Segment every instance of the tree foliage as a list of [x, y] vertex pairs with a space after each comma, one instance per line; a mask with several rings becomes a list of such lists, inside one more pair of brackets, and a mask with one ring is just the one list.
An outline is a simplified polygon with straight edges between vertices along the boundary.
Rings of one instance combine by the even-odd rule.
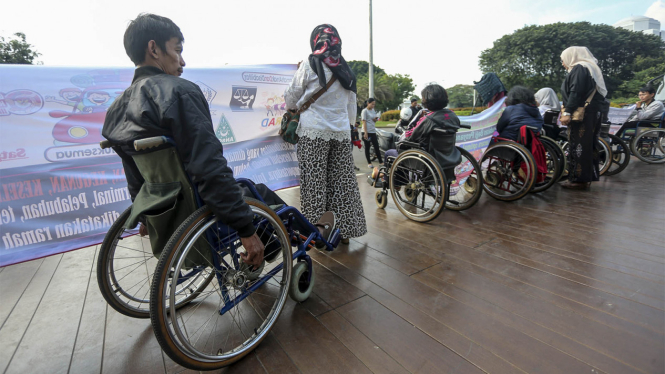
[[[383, 111], [395, 109], [406, 99], [410, 97], [415, 88], [412, 80], [409, 75], [396, 74], [392, 75], [388, 74], [378, 66], [374, 65], [374, 97], [377, 101], [377, 109]], [[348, 61], [348, 64], [356, 76], [357, 80], [357, 98], [360, 106], [368, 98], [369, 92], [369, 63], [365, 61]]]
[[551, 87], [558, 91], [567, 73], [561, 64], [560, 53], [569, 46], [587, 46], [598, 60], [599, 66], [603, 72], [610, 98], [623, 82], [631, 80], [634, 75], [634, 64], [639, 56], [646, 58], [662, 58], [665, 44], [658, 36], [645, 34], [601, 24], [593, 25], [587, 22], [578, 22], [574, 23], [558, 23], [541, 26], [527, 26], [495, 41], [493, 47], [481, 53], [479, 65], [484, 73], [492, 71], [498, 74], [508, 89], [515, 85], [523, 85], [536, 89], [544, 87]]
[[448, 94], [449, 102], [448, 107], [450, 108], [473, 107], [473, 97], [474, 93], [472, 85], [467, 85], [459, 84], [452, 87], [446, 89]]
[[27, 43], [25, 34], [19, 32], [14, 34], [11, 38], [7, 39], [4, 37], [0, 36], [0, 63], [9, 64], [33, 64], [35, 61], [41, 54], [33, 50], [33, 46]]

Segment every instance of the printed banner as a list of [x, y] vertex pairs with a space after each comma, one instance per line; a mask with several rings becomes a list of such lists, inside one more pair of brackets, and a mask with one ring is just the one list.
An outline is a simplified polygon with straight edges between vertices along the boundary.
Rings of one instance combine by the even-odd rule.
[[[471, 116], [459, 116], [460, 123], [471, 126], [471, 130], [461, 129], [456, 136], [457, 146], [463, 148], [469, 152], [479, 162], [485, 150], [489, 145], [492, 136], [496, 130], [496, 126], [499, 119], [505, 108], [505, 97], [481, 113]], [[468, 162], [457, 166], [464, 172], [458, 175], [456, 182], [451, 185], [450, 194], [452, 196], [456, 195], [459, 191], [459, 184], [463, 185], [467, 178], [473, 171], [473, 166]]]
[[635, 104], [625, 108], [616, 108], [610, 107], [608, 115], [608, 119], [611, 124], [610, 133], [615, 134], [628, 119], [633, 112], [636, 106]]
[[[107, 108], [131, 83], [135, 69], [111, 69], [57, 68], [38, 66], [0, 65], [0, 267], [100, 243], [111, 224], [131, 203], [120, 158], [112, 150], [99, 148], [102, 127]], [[196, 83], [201, 89], [209, 103], [216, 136], [224, 146], [226, 158], [236, 177], [244, 177], [277, 189], [298, 185], [300, 173], [293, 145], [283, 142], [277, 133], [285, 107], [283, 93], [296, 69], [296, 65], [261, 65], [229, 67], [214, 69], [186, 69], [182, 77]]]

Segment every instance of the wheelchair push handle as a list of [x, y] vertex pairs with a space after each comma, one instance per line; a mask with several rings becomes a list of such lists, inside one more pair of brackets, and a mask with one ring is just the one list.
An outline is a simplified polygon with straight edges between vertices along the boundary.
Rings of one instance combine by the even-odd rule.
[[463, 128], [467, 129], [471, 129], [471, 125], [460, 123], [460, 127]]
[[158, 136], [154, 137], [136, 140], [134, 142], [134, 147], [136, 151], [142, 151], [148, 149], [153, 148], [169, 143], [175, 145], [173, 140], [165, 136]]
[[112, 143], [108, 140], [104, 140], [99, 143], [101, 149], [105, 149], [110, 148], [112, 147]]

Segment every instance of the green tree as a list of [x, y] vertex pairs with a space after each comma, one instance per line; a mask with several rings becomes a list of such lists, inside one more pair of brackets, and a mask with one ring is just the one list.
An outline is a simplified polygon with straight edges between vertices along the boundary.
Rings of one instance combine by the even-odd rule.
[[574, 23], [558, 23], [541, 26], [527, 26], [495, 41], [493, 47], [481, 53], [479, 64], [482, 72], [496, 72], [508, 89], [517, 84], [534, 88], [551, 87], [558, 91], [566, 73], [560, 62], [560, 53], [569, 46], [587, 46], [598, 60], [599, 66], [603, 72], [610, 97], [619, 87], [624, 82], [632, 79], [634, 75], [634, 63], [638, 56], [646, 58], [656, 58], [662, 55], [665, 44], [659, 37], [605, 25], [593, 25], [587, 22], [578, 22]]
[[[382, 69], [375, 65], [374, 68], [374, 97], [377, 101], [377, 109], [381, 111], [396, 109], [405, 99], [409, 98], [415, 88], [413, 81], [408, 75], [396, 74], [392, 75], [388, 74]], [[359, 107], [368, 98], [369, 88], [369, 80], [368, 76], [369, 70], [369, 63], [365, 61], [354, 61], [347, 62], [357, 78], [357, 97]]]
[[19, 32], [14, 34], [10, 39], [0, 36], [0, 63], [9, 64], [33, 64], [36, 58], [42, 55], [34, 50], [33, 51], [33, 46], [27, 43], [25, 34]]
[[663, 52], [660, 57], [648, 57], [638, 56], [633, 65], [634, 75], [632, 79], [624, 82], [620, 85], [615, 93], [614, 97], [631, 98], [637, 97], [640, 88], [641, 88], [650, 80], [665, 73], [665, 52]]
[[456, 108], [469, 107], [473, 106], [473, 96], [474, 94], [472, 85], [467, 85], [459, 84], [452, 87], [446, 88], [447, 94], [448, 92], [449, 103], [448, 107], [452, 108]]

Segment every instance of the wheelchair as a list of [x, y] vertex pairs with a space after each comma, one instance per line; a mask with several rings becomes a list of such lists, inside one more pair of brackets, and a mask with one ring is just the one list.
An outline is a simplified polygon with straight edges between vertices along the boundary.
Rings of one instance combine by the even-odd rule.
[[[141, 191], [132, 205], [120, 216], [105, 237], [99, 253], [97, 272], [100, 291], [111, 307], [123, 314], [138, 318], [150, 318], [156, 338], [165, 353], [176, 363], [193, 370], [213, 370], [232, 364], [251, 352], [267, 335], [279, 316], [288, 296], [300, 303], [310, 296], [316, 278], [307, 251], [316, 246], [332, 252], [341, 239], [339, 228], [334, 230], [327, 242], [296, 208], [283, 205], [267, 206], [251, 181], [240, 178], [236, 181], [250, 190], [254, 198], [244, 197], [254, 215], [253, 222], [257, 234], [265, 247], [264, 262], [257, 268], [251, 268], [241, 260], [242, 243], [237, 232], [222, 223], [202, 201], [184, 170], [175, 150], [175, 142], [169, 138], [161, 136], [134, 141], [137, 154], [132, 156], [146, 182], [142, 188], [162, 191], [155, 199], [139, 201]], [[159, 224], [173, 220], [177, 226], [167, 239], [155, 231]], [[139, 219], [145, 220], [149, 235], [148, 239], [137, 235]], [[180, 214], [183, 220], [168, 218], [169, 214]], [[100, 145], [104, 148], [112, 146], [107, 140]], [[157, 249], [155, 243], [165, 243]]]
[[[599, 173], [601, 176], [606, 175], [613, 175], [617, 174], [626, 168], [630, 158], [627, 154], [628, 150], [626, 143], [616, 136], [609, 133], [609, 124], [601, 124], [601, 135], [595, 145], [597, 151], [599, 156]], [[557, 143], [565, 154], [565, 161], [568, 157], [568, 136], [566, 131], [558, 126], [557, 122], [560, 111], [546, 111], [544, 118], [543, 130], [548, 142], [553, 141]], [[568, 166], [567, 160], [562, 170], [561, 178], [568, 174]], [[607, 174], [611, 169], [613, 173]], [[541, 139], [545, 137], [541, 136]]]
[[483, 174], [484, 182], [483, 187], [488, 194], [497, 200], [508, 201], [514, 201], [522, 198], [529, 193], [538, 193], [549, 189], [561, 176], [565, 157], [563, 151], [550, 139], [545, 139], [534, 132], [535, 129], [527, 128], [533, 137], [538, 137], [543, 145], [546, 169], [539, 170], [536, 162], [528, 147], [531, 141], [525, 140], [528, 146], [512, 140], [499, 137], [493, 137], [480, 162]]
[[[443, 169], [435, 157], [427, 150], [423, 149], [420, 144], [406, 141], [402, 141], [397, 146], [400, 151], [397, 157], [386, 157], [386, 165], [379, 167], [379, 175], [384, 174], [386, 182], [381, 184], [381, 189], [375, 193], [375, 200], [379, 209], [384, 209], [387, 205], [387, 198], [389, 190], [397, 207], [407, 218], [419, 222], [427, 222], [436, 218], [445, 208], [457, 211], [461, 211], [470, 208], [480, 199], [482, 192], [482, 177], [478, 162], [468, 151], [461, 147], [455, 147], [461, 156], [461, 161], [453, 168]], [[449, 149], [455, 144], [456, 132], [436, 128], [431, 136], [431, 144], [440, 146], [433, 149]], [[367, 181], [373, 186], [374, 182], [370, 176]], [[461, 127], [470, 129], [470, 126], [461, 124]]]
[[652, 121], [627, 122], [617, 131], [616, 135], [620, 137], [625, 143], [629, 144], [629, 148], [630, 152], [643, 162], [654, 164], [659, 164], [664, 162], [662, 139], [662, 132], [665, 131], [665, 113], [663, 113], [660, 119]]

